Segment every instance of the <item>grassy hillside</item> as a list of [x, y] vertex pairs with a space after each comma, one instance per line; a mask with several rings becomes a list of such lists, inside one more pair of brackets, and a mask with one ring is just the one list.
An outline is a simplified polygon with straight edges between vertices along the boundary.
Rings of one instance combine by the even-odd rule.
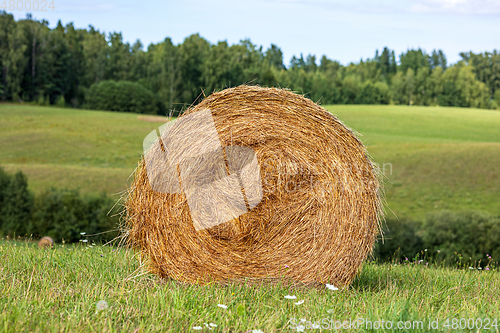
[[[500, 279], [497, 264], [488, 270], [464, 267], [457, 269], [442, 268], [432, 263], [399, 263], [380, 265], [366, 263], [351, 286], [333, 291], [320, 284], [313, 286], [272, 284], [254, 285], [235, 282], [225, 286], [215, 284], [203, 287], [162, 280], [140, 270], [139, 262], [131, 250], [110, 248], [105, 246], [61, 245], [52, 250], [42, 250], [27, 242], [0, 241], [0, 332], [197, 332], [191, 328], [201, 326], [204, 332], [210, 331], [203, 323], [218, 325], [211, 332], [285, 332], [292, 331], [300, 324], [306, 332], [317, 332], [313, 325], [319, 325], [325, 331], [340, 331], [395, 332], [467, 332], [467, 326], [475, 331], [498, 332], [500, 313]], [[374, 326], [384, 320], [383, 329], [370, 329], [369, 322]], [[103, 300], [109, 305], [98, 310], [96, 303]], [[297, 296], [295, 300], [284, 299], [285, 295]], [[221, 309], [218, 304], [228, 306]], [[346, 326], [340, 327], [347, 320]]]
[[[127, 188], [127, 179], [133, 171], [142, 153], [142, 141], [147, 134], [162, 124], [160, 117], [149, 117], [126, 113], [93, 111], [30, 106], [8, 105], [0, 105], [0, 163], [9, 171], [21, 170], [28, 175], [30, 188], [37, 192], [48, 186], [72, 188], [80, 188], [82, 192], [91, 193], [101, 192], [116, 193]], [[147, 121], [153, 119], [157, 121]]]
[[[348, 106], [325, 106], [350, 127], [362, 134], [362, 138], [376, 162], [385, 167], [387, 200], [389, 208], [398, 216], [421, 216], [430, 210], [441, 209], [477, 209], [500, 215], [500, 167], [500, 112], [457, 108], [352, 105]], [[142, 142], [146, 134], [163, 123], [142, 120], [136, 114], [0, 104], [0, 164], [8, 171], [22, 170], [28, 175], [30, 188], [37, 192], [48, 186], [78, 188], [87, 193], [105, 192], [117, 193], [127, 188], [127, 179], [134, 169], [142, 151]]]
[[461, 210], [476, 209], [487, 211], [494, 214], [500, 214], [500, 167], [500, 112], [461, 108], [390, 106], [326, 106], [328, 110], [339, 116], [342, 121], [362, 134], [362, 139], [376, 162], [385, 167], [387, 200], [390, 208], [397, 216], [420, 216], [432, 210], [441, 209]]

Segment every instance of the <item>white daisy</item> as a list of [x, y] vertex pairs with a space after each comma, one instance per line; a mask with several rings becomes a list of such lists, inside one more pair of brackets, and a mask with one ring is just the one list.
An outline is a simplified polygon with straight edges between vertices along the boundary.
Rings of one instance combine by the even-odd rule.
[[105, 300], [101, 300], [97, 302], [96, 307], [98, 311], [100, 311], [104, 310], [108, 308], [108, 304]]

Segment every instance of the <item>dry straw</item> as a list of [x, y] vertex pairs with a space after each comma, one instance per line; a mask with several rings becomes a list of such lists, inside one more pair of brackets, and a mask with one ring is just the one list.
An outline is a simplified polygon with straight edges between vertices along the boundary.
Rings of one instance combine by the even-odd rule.
[[39, 248], [45, 248], [49, 247], [50, 248], [54, 247], [54, 242], [52, 238], [48, 236], [44, 236], [39, 240], [38, 245]]
[[[350, 284], [364, 260], [372, 250], [382, 216], [379, 174], [362, 143], [355, 134], [335, 117], [310, 100], [284, 89], [239, 86], [214, 93], [195, 106], [188, 109], [181, 117], [203, 110], [210, 109], [227, 163], [212, 162], [212, 175], [221, 177], [220, 173], [230, 174], [226, 153], [234, 146], [252, 147], [258, 160], [263, 193], [263, 199], [248, 212], [227, 222], [202, 230], [195, 229], [185, 193], [160, 193], [152, 190], [143, 158], [135, 172], [133, 182], [126, 199], [125, 233], [130, 244], [140, 250], [143, 257], [149, 259], [149, 269], [157, 275], [191, 283], [206, 283], [210, 281], [225, 281], [242, 278], [291, 279], [295, 281], [329, 283], [339, 286]], [[164, 153], [157, 143], [152, 149], [152, 156]], [[190, 149], [196, 149], [197, 138], [193, 137]], [[180, 186], [186, 185], [178, 172]], [[202, 165], [192, 160], [191, 168]], [[245, 205], [249, 207], [249, 200], [245, 195]], [[214, 181], [196, 179], [192, 182]], [[222, 164], [226, 170], [220, 170]]]

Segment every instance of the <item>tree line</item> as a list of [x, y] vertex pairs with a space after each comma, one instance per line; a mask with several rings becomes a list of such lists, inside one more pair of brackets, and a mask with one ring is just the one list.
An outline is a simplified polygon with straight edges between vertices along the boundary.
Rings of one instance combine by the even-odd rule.
[[500, 109], [500, 54], [496, 51], [476, 54], [469, 52], [460, 54], [462, 60], [450, 65], [441, 49], [428, 54], [422, 50], [409, 50], [396, 58], [395, 52], [386, 47], [372, 58], [345, 66], [324, 56], [318, 59], [315, 55], [293, 57], [288, 67], [284, 64], [282, 50], [274, 44], [266, 50], [244, 39], [233, 46], [222, 40], [214, 45], [195, 33], [176, 46], [169, 37], [157, 44], [150, 44], [145, 51], [139, 39], [132, 45], [124, 42], [121, 33], [103, 33], [91, 26], [86, 29], [76, 29], [71, 22], [64, 27], [60, 21], [54, 29], [49, 29], [47, 20], [34, 21], [28, 13], [26, 19], [15, 21], [11, 14], [0, 12], [0, 99], [4, 101], [23, 101], [46, 105], [54, 104], [79, 108], [112, 109], [149, 113], [166, 114], [169, 110], [178, 111], [194, 102], [202, 94], [245, 83], [289, 88], [323, 104], [386, 104], [455, 106]]

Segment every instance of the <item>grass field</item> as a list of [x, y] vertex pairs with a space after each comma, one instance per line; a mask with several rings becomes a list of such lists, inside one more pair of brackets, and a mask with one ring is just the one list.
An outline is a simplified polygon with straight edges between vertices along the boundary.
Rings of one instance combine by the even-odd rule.
[[[340, 331], [388, 331], [389, 320], [395, 331], [414, 331], [461, 332], [470, 330], [460, 329], [460, 325], [479, 325], [481, 320], [483, 329], [478, 331], [498, 332], [500, 317], [500, 273], [495, 265], [489, 270], [442, 268], [432, 263], [388, 264], [365, 264], [361, 272], [350, 287], [333, 291], [323, 285], [309, 286], [290, 286], [268, 283], [260, 286], [236, 283], [225, 286], [215, 284], [208, 286], [185, 285], [172, 281], [162, 281], [152, 275], [141, 273], [139, 261], [130, 250], [100, 246], [60, 245], [53, 249], [39, 249], [29, 242], [0, 241], [0, 332], [197, 332], [192, 327], [201, 326], [204, 332], [210, 331], [204, 324], [215, 324], [213, 332], [250, 332], [255, 329], [264, 332], [291, 331], [301, 323], [307, 331], [320, 331], [312, 327], [318, 325], [326, 331], [351, 320], [350, 328], [342, 327]], [[369, 320], [374, 327], [383, 320], [385, 329], [367, 329]], [[107, 303], [108, 309], [97, 310], [96, 303], [102, 300]], [[428, 329], [429, 322], [437, 322], [439, 330]], [[284, 299], [285, 295], [297, 296], [295, 300]], [[407, 325], [406, 329], [397, 329], [397, 325]], [[483, 330], [489, 321], [489, 330]], [[217, 304], [227, 305], [226, 310]]]
[[[500, 112], [462, 108], [350, 105], [346, 106], [326, 106], [327, 110], [331, 111], [350, 127], [362, 134], [362, 139], [376, 162], [385, 169], [386, 181], [386, 193], [389, 215], [420, 217], [433, 210], [448, 209], [456, 211], [474, 209], [500, 214], [500, 132]], [[49, 186], [65, 188], [80, 188], [83, 193], [96, 193], [104, 191], [111, 194], [123, 191], [129, 183], [127, 179], [134, 169], [142, 151], [142, 143], [144, 136], [163, 123], [143, 120], [136, 114], [0, 104], [0, 164], [8, 171], [23, 170], [28, 176], [30, 187], [36, 193]]]
[[7, 105], [0, 105], [0, 163], [8, 171], [23, 170], [28, 176], [30, 188], [36, 193], [50, 186], [65, 188], [80, 188], [83, 193], [93, 193], [106, 192], [110, 194], [122, 191], [131, 183], [127, 179], [133, 171], [142, 154], [142, 141], [147, 134], [163, 123], [159, 121], [147, 121], [148, 117], [143, 117], [136, 114], [79, 110], [29, 106]]
[[[323, 331], [430, 331], [447, 332], [478, 331], [499, 332], [500, 310], [500, 273], [497, 262], [480, 271], [475, 264], [446, 269], [431, 260], [386, 264], [366, 262], [350, 287], [330, 291], [324, 285], [304, 286], [265, 283], [261, 285], [234, 283], [225, 286], [217, 284], [206, 286], [186, 285], [173, 281], [165, 281], [146, 273], [137, 256], [131, 250], [104, 246], [58, 244], [55, 249], [38, 249], [32, 242], [0, 240], [0, 332], [197, 332], [194, 327], [204, 332], [276, 332], [298, 330], [315, 331], [318, 324]], [[500, 174], [500, 113], [473, 109], [409, 107], [401, 106], [326, 106], [349, 126], [362, 134], [362, 138], [376, 162], [385, 167], [388, 208], [399, 216], [419, 217], [435, 209], [477, 209], [500, 215]], [[30, 188], [37, 193], [49, 186], [64, 188], [80, 188], [83, 193], [118, 193], [127, 187], [128, 179], [141, 155], [144, 136], [163, 123], [147, 121], [134, 114], [0, 104], [0, 164], [9, 171], [23, 170], [28, 176]], [[100, 300], [108, 303], [101, 311], [96, 306]], [[294, 300], [285, 299], [286, 294], [297, 296]], [[376, 329], [383, 320], [383, 329]]]
[[421, 216], [434, 209], [448, 209], [456, 211], [474, 209], [487, 211], [494, 214], [500, 214], [500, 205], [498, 199], [500, 195], [500, 120], [500, 112], [461, 108], [391, 106], [326, 106], [328, 110], [338, 115], [342, 121], [362, 134], [362, 139], [376, 162], [382, 167], [386, 164], [386, 193], [389, 208], [398, 216]]

